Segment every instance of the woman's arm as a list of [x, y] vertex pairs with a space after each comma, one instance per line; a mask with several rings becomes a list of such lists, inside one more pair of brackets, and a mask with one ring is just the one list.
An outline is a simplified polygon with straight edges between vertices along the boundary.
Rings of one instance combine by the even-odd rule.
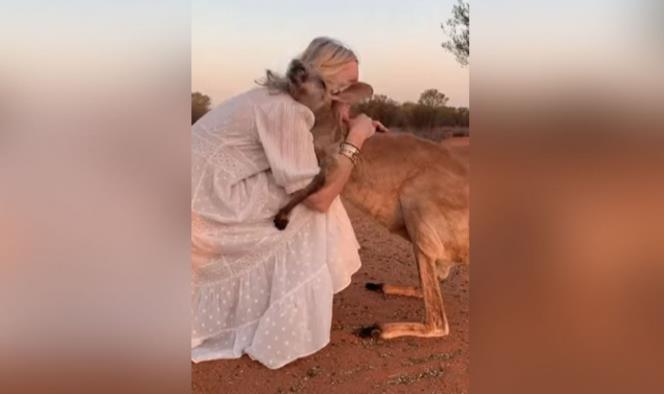
[[[337, 153], [337, 165], [327, 175], [324, 186], [316, 192], [312, 194], [303, 201], [304, 205], [311, 209], [325, 213], [335, 198], [340, 194], [349, 178], [353, 169], [353, 164], [349, 158]], [[349, 121], [350, 129], [346, 141], [361, 149], [365, 140], [373, 135], [376, 127], [373, 122], [368, 116], [362, 114], [357, 117]]]
[[326, 179], [324, 186], [316, 192], [312, 194], [303, 201], [303, 204], [309, 208], [321, 212], [326, 212], [334, 199], [340, 194], [349, 178], [353, 168], [352, 162], [346, 157], [337, 153], [338, 164], [331, 170]]

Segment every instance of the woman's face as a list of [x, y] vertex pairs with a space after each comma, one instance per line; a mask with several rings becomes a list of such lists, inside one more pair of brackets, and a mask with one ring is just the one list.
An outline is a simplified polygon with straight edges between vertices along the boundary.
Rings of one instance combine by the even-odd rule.
[[[357, 82], [359, 77], [359, 71], [358, 62], [352, 61], [343, 66], [337, 77], [338, 86], [347, 87], [352, 84]], [[342, 120], [347, 121], [350, 117], [350, 104], [345, 103], [341, 102], [336, 102], [335, 107], [340, 115]]]
[[339, 86], [346, 87], [358, 81], [359, 75], [359, 67], [357, 62], [351, 61], [342, 67], [340, 71], [337, 75], [337, 82]]

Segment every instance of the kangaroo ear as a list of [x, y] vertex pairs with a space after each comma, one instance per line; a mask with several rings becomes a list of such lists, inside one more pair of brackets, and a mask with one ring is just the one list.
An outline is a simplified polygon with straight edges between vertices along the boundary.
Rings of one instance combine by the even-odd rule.
[[333, 97], [333, 101], [334, 100], [350, 104], [354, 104], [372, 96], [373, 94], [373, 88], [368, 84], [361, 82], [356, 82], [351, 85], [347, 88]]
[[294, 84], [298, 85], [306, 82], [309, 76], [309, 72], [303, 62], [298, 59], [293, 59], [290, 64], [288, 70], [287, 74], [287, 78]]

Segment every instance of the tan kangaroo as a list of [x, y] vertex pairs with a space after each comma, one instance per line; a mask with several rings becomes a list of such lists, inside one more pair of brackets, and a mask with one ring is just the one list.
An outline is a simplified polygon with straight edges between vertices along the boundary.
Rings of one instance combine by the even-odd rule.
[[[404, 336], [441, 337], [449, 334], [449, 327], [444, 308], [440, 282], [448, 276], [451, 267], [458, 263], [468, 264], [469, 250], [469, 206], [468, 159], [467, 148], [434, 143], [406, 133], [385, 133], [374, 135], [365, 142], [360, 155], [360, 159], [343, 191], [342, 195], [391, 231], [412, 242], [419, 274], [419, 286], [405, 286], [400, 284], [366, 283], [366, 289], [389, 294], [422, 298], [425, 306], [425, 322], [399, 322], [377, 323], [359, 330], [358, 334], [363, 337], [372, 336], [387, 339]], [[322, 163], [330, 163], [329, 154], [335, 151], [347, 134], [347, 130], [332, 112], [330, 105], [323, 105], [316, 113], [316, 124], [312, 130], [317, 155]], [[294, 196], [300, 202], [323, 184], [326, 169], [322, 168], [320, 173], [303, 192], [304, 196]], [[365, 98], [367, 86], [357, 85], [344, 91], [344, 100], [354, 102], [352, 95]]]

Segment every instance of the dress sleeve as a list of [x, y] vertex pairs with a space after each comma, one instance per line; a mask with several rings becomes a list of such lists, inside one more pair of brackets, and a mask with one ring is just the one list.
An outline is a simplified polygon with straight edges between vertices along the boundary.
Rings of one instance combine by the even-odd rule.
[[314, 120], [313, 114], [305, 107], [290, 102], [280, 102], [265, 106], [257, 106], [254, 110], [258, 135], [269, 163], [273, 175], [277, 184], [283, 187], [288, 194], [292, 193], [305, 187], [320, 170], [314, 149], [313, 136], [310, 131], [313, 126]]

